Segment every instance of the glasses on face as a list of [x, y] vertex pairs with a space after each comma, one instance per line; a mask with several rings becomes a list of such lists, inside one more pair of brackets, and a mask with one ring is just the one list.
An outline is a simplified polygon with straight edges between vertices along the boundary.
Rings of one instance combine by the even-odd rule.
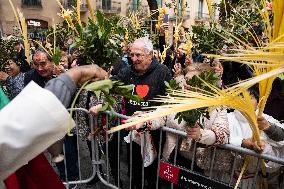
[[47, 61], [35, 62], [35, 60], [33, 64], [35, 68], [44, 67], [47, 65]]
[[141, 59], [144, 55], [145, 57], [145, 54], [139, 53], [130, 53], [130, 57], [132, 58], [136, 56], [138, 60], [139, 59]]

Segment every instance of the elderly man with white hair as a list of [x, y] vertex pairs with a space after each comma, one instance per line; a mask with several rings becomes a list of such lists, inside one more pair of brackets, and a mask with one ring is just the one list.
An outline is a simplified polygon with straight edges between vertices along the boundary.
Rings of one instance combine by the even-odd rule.
[[[136, 86], [131, 94], [140, 96], [142, 100], [138, 102], [131, 100], [127, 100], [125, 105], [126, 109], [126, 115], [132, 116], [134, 112], [139, 111], [144, 107], [149, 107], [155, 105], [151, 100], [159, 95], [164, 95], [166, 91], [165, 82], [171, 80], [171, 73], [169, 69], [164, 65], [159, 63], [156, 59], [153, 58], [153, 47], [152, 43], [148, 38], [144, 37], [135, 40], [130, 48], [130, 56], [132, 61], [132, 65], [124, 68], [115, 76], [111, 79], [120, 80], [126, 84], [133, 84]], [[141, 153], [141, 147], [137, 144], [133, 142], [133, 147], [132, 152], [133, 156], [132, 169], [132, 184], [133, 188], [141, 188], [142, 184], [142, 172], [141, 168], [143, 163]], [[155, 186], [156, 179], [157, 163], [157, 158], [151, 165], [145, 168], [145, 179], [147, 180], [148, 186]], [[160, 137], [159, 136], [159, 130], [151, 130], [150, 133], [152, 137], [154, 143], [154, 147], [158, 150]]]

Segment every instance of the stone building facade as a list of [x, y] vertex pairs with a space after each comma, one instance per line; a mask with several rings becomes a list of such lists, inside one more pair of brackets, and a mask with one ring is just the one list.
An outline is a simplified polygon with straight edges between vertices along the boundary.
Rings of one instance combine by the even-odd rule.
[[[27, 21], [30, 38], [36, 35], [40, 35], [41, 31], [45, 30], [48, 27], [53, 25], [53, 23], [60, 23], [64, 20], [56, 14], [61, 12], [56, 0], [12, 0], [15, 7], [20, 9], [23, 13]], [[139, 4], [145, 8], [148, 4], [147, 5], [147, 0], [89, 0], [92, 4], [94, 10], [100, 9], [107, 14], [115, 14], [126, 15], [128, 10], [133, 10]], [[183, 25], [186, 28], [190, 28], [191, 25], [202, 22], [206, 22], [209, 20], [209, 16], [207, 7], [206, 0], [184, 0], [189, 6], [185, 10]], [[0, 36], [15, 35], [17, 26], [16, 20], [13, 12], [8, 0], [0, 0]], [[81, 19], [83, 22], [87, 20], [89, 14], [86, 3], [86, 0], [82, 0], [81, 9]], [[72, 6], [76, 4], [76, 0], [59, 0], [65, 8], [72, 9]], [[172, 0], [157, 0], [159, 7], [165, 4], [165, 3], [172, 2]], [[169, 10], [170, 18], [174, 23], [175, 17], [173, 11]], [[218, 13], [216, 11], [214, 16], [218, 17]], [[180, 2], [182, 0], [175, 0]], [[216, 2], [221, 0], [215, 0]], [[147, 14], [145, 11], [145, 15]]]

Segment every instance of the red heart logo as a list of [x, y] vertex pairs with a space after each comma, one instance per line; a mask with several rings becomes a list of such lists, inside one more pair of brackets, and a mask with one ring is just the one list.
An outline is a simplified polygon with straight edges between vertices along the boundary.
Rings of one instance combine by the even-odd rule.
[[147, 97], [147, 95], [149, 91], [149, 86], [147, 85], [137, 85], [136, 87], [136, 91], [137, 95], [141, 98], [144, 98], [146, 95]]

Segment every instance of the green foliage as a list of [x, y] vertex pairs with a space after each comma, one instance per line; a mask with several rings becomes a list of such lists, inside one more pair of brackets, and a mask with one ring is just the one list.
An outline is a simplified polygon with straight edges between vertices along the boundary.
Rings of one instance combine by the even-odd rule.
[[[136, 27], [132, 24], [129, 23], [127, 27], [129, 34], [128, 33], [129, 37], [129, 42], [133, 42], [136, 39], [143, 37], [148, 36], [150, 28], [146, 25], [142, 26], [142, 28], [140, 27]], [[151, 35], [150, 37], [155, 37]]]
[[[182, 119], [183, 120], [187, 123], [186, 126], [193, 127], [194, 127], [196, 122], [202, 127], [200, 128], [204, 128], [204, 126], [202, 124], [205, 118], [209, 119], [210, 118], [209, 113], [207, 110], [207, 108], [198, 108], [200, 109], [191, 110], [177, 113], [175, 119], [178, 119], [178, 123], [181, 123]], [[199, 120], [202, 119], [204, 119], [203, 120]]]
[[230, 40], [232, 39], [225, 40], [219, 35], [224, 35], [220, 27], [218, 29], [216, 24], [211, 24], [209, 25], [196, 25], [192, 26], [192, 30], [193, 34], [192, 39], [194, 46], [194, 47], [198, 53], [217, 54], [223, 47], [226, 43], [230, 43], [231, 42]]
[[[60, 47], [60, 49], [68, 49], [69, 44], [67, 44], [68, 40], [69, 39], [73, 36], [71, 29], [67, 27], [67, 25], [64, 21], [63, 24], [59, 24], [55, 26], [55, 34], [56, 46]], [[47, 31], [45, 33], [46, 38], [49, 43], [53, 44], [54, 38], [54, 29], [53, 27], [49, 27]]]
[[60, 47], [55, 47], [54, 52], [53, 50], [52, 58], [53, 62], [57, 65], [59, 65], [61, 57], [61, 52]]
[[0, 70], [2, 70], [4, 69], [4, 65], [7, 60], [13, 58], [17, 56], [17, 50], [15, 49], [16, 43], [17, 45], [18, 39], [16, 38], [4, 39], [0, 38], [0, 47], [1, 51], [0, 56]]
[[77, 25], [76, 28], [79, 34], [75, 39], [75, 43], [71, 46], [79, 48], [81, 54], [85, 57], [88, 64], [96, 63], [98, 65], [106, 69], [111, 67], [112, 63], [116, 60], [122, 55], [121, 44], [125, 31], [122, 24], [119, 20], [120, 18], [117, 16], [105, 17], [103, 13], [97, 10], [96, 15], [96, 22], [93, 22], [90, 18], [85, 27], [84, 25], [83, 27]]
[[[182, 120], [186, 122], [188, 127], [194, 127], [196, 122], [198, 122], [201, 127], [203, 128], [202, 122], [203, 123], [205, 118], [209, 119], [209, 113], [207, 108], [200, 108], [196, 109], [177, 113], [175, 119], [178, 119], [178, 123], [181, 123]], [[191, 86], [191, 87], [195, 87], [200, 89], [205, 90], [210, 92], [211, 90], [205, 83], [205, 82], [218, 87], [218, 83], [220, 79], [218, 75], [216, 75], [213, 71], [209, 71], [207, 72], [203, 72], [198, 76], [193, 76], [193, 78], [192, 79], [187, 81], [187, 84]], [[175, 80], [170, 80], [170, 82], [166, 84], [167, 88], [172, 90], [176, 90], [181, 89]]]
[[198, 87], [200, 89], [210, 92], [214, 92], [211, 88], [206, 85], [206, 83], [211, 84], [209, 85], [217, 86], [219, 85], [220, 77], [211, 70], [211, 71], [202, 72], [199, 76], [194, 75], [191, 79], [186, 82], [187, 84], [194, 87]]
[[203, 24], [192, 26], [192, 30], [193, 34], [192, 40], [195, 46], [195, 48], [199, 53], [218, 54], [225, 45], [229, 46], [233, 45], [234, 46], [240, 44], [233, 37], [227, 34], [228, 33], [232, 34], [235, 37], [247, 43], [253, 43], [254, 46], [256, 46], [254, 38], [262, 40], [262, 33], [264, 29], [264, 24], [260, 15], [259, 10], [262, 10], [263, 7], [258, 7], [260, 3], [255, 4], [255, 0], [241, 0], [234, 4], [226, 3], [225, 7], [222, 1], [218, 8], [225, 12], [221, 12], [221, 25], [218, 23], [210, 23], [209, 25]]
[[255, 37], [259, 37], [260, 39], [262, 33], [263, 27], [262, 18], [259, 12], [258, 8], [259, 8], [261, 11], [262, 7], [257, 7], [261, 4], [255, 5], [255, 1], [251, 0], [249, 1], [245, 0], [241, 0], [237, 5], [236, 7], [231, 7], [231, 12], [230, 16], [226, 21], [224, 27], [233, 34], [237, 37], [248, 42], [255, 42], [252, 40], [254, 40], [251, 34]]
[[165, 85], [167, 89], [174, 90], [181, 90], [181, 87], [175, 82], [177, 81], [173, 79], [168, 82], [165, 81]]
[[[128, 12], [126, 17], [123, 18], [123, 22], [127, 29], [128, 33], [128, 38], [125, 40], [131, 43], [136, 39], [143, 37], [149, 36], [153, 43], [154, 45], [157, 41], [158, 43], [158, 35], [153, 32], [151, 32], [152, 28], [151, 28], [154, 24], [155, 26], [155, 22], [151, 21], [150, 15], [145, 16], [145, 12], [148, 12], [148, 10], [143, 8], [142, 6], [138, 6], [138, 10], [137, 10], [134, 12]], [[150, 24], [152, 23], [153, 25]]]
[[118, 81], [113, 81], [108, 79], [106, 80], [102, 80], [94, 82], [85, 86], [85, 88], [86, 90], [94, 92], [97, 97], [99, 97], [102, 91], [104, 94], [104, 99], [103, 101], [104, 103], [100, 111], [110, 110], [116, 103], [116, 99], [115, 96], [122, 96], [126, 98], [131, 99], [135, 101], [140, 102], [141, 101], [140, 97], [136, 95], [132, 95], [132, 91], [134, 87], [134, 85], [124, 85], [122, 82]]

